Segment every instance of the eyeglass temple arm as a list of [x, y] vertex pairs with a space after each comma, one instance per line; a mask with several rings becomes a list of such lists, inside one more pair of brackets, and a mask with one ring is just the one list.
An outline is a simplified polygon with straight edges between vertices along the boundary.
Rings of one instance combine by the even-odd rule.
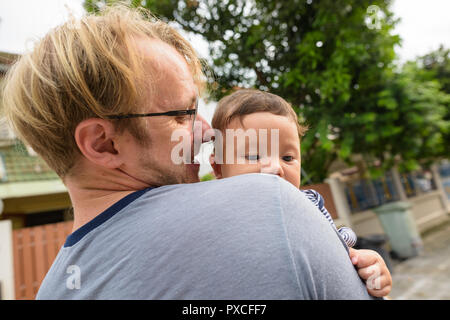
[[135, 114], [115, 115], [110, 115], [106, 116], [106, 118], [111, 119], [119, 119], [132, 118], [141, 117], [162, 116], [169, 116], [190, 115], [195, 114], [197, 113], [197, 109], [191, 109], [189, 110], [169, 111], [168, 112], [160, 113], [155, 113], [139, 114]]

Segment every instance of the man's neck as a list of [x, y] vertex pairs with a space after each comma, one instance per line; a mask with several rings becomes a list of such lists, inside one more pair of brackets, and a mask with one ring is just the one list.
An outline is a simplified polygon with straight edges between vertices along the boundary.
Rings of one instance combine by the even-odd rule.
[[74, 217], [73, 232], [91, 220], [118, 201], [128, 195], [136, 191], [144, 189], [151, 186], [130, 178], [129, 176], [118, 170], [110, 170], [99, 168], [83, 169], [83, 174], [73, 174], [63, 180], [68, 190], [71, 200], [74, 212]]

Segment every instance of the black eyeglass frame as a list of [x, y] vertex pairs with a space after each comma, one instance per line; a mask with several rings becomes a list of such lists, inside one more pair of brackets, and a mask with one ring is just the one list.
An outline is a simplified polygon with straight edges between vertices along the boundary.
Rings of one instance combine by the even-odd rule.
[[169, 112], [155, 113], [133, 114], [106, 115], [106, 119], [115, 119], [119, 120], [122, 119], [126, 119], [142, 117], [166, 116], [177, 116], [194, 115], [193, 120], [192, 126], [192, 130], [194, 129], [195, 119], [196, 121], [196, 116], [198, 112], [198, 100], [200, 99], [196, 98], [195, 108], [193, 109], [177, 110], [167, 111]]
[[181, 110], [177, 110], [160, 113], [155, 113], [135, 114], [111, 115], [107, 115], [106, 118], [109, 119], [124, 119], [142, 117], [164, 116], [175, 116], [192, 115], [196, 115], [198, 110], [196, 107], [195, 109]]

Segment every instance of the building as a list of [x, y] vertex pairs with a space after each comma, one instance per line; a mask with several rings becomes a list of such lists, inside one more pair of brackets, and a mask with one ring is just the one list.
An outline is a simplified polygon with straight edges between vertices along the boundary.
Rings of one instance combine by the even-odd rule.
[[[61, 221], [69, 218], [70, 200], [66, 189], [59, 177], [48, 166], [31, 148], [27, 147], [20, 141], [15, 136], [8, 126], [5, 118], [0, 118], [0, 199], [2, 203], [0, 213], [0, 219], [12, 219], [14, 229], [30, 226]], [[17, 59], [18, 55], [0, 52], [0, 82], [12, 63]]]

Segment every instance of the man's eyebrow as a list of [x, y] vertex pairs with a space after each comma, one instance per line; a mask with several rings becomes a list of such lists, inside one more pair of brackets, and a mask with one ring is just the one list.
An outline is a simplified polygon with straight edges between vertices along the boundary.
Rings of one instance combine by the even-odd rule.
[[195, 94], [190, 98], [188, 98], [178, 101], [179, 103], [174, 104], [170, 107], [174, 110], [180, 110], [195, 109], [196, 105], [196, 101], [200, 99], [200, 97]]
[[192, 109], [195, 109], [196, 105], [197, 98], [198, 99], [199, 99], [197, 95], [194, 95], [189, 101], [186, 105], [186, 108], [192, 107]]

